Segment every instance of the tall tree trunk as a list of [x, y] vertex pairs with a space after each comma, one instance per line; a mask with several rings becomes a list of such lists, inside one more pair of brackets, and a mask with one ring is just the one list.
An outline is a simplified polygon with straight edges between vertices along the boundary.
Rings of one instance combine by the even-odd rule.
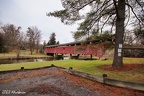
[[19, 59], [20, 55], [20, 47], [18, 45], [17, 50], [16, 54], [17, 52], [17, 59]]
[[123, 44], [124, 32], [124, 28], [125, 14], [125, 0], [118, 0], [118, 5], [116, 9], [117, 13], [116, 26], [115, 42], [115, 47], [114, 58], [112, 66], [115, 67], [119, 68], [122, 67], [123, 67], [123, 54], [122, 56], [123, 48]]
[[30, 47], [30, 50], [32, 56], [33, 51], [32, 47]]
[[38, 53], [39, 47], [39, 42], [37, 40], [36, 49], [36, 53]]

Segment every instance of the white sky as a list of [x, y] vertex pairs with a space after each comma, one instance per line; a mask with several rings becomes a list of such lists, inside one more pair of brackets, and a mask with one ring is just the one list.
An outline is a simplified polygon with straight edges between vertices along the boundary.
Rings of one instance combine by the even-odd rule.
[[49, 41], [49, 37], [52, 32], [55, 32], [56, 34], [56, 40], [61, 42], [59, 43], [62, 43], [73, 42], [74, 40], [71, 33], [72, 31], [76, 31], [76, 30], [78, 26], [77, 24], [73, 25], [65, 25], [62, 23], [61, 23], [60, 19], [54, 17], [50, 17], [46, 16], [46, 12], [52, 12], [58, 10], [63, 9], [62, 5], [61, 4], [61, 0], [0, 0], [0, 22], [4, 23], [2, 24], [8, 24], [6, 23], [13, 24], [16, 26], [21, 26], [23, 32], [26, 32], [27, 28], [33, 26], [37, 26], [40, 31], [41, 29], [42, 35], [42, 43], [45, 39], [47, 43], [48, 39]]

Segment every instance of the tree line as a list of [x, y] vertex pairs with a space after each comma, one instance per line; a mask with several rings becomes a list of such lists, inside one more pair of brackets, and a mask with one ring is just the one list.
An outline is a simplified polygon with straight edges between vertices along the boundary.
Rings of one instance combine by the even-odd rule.
[[28, 27], [26, 32], [22, 32], [21, 29], [23, 29], [19, 26], [15, 26], [14, 24], [3, 24], [5, 25], [1, 25], [0, 28], [0, 53], [9, 52], [13, 50], [15, 50], [17, 52], [17, 56], [18, 58], [20, 54], [20, 50], [23, 49], [30, 49], [31, 54], [33, 53], [34, 49], [35, 49], [38, 54], [38, 52], [39, 48], [41, 39], [41, 31], [37, 28], [39, 27], [35, 26]]
[[60, 44], [60, 42], [58, 41], [56, 41], [56, 36], [55, 32], [52, 32], [50, 35], [48, 42], [44, 41], [43, 45], [41, 44], [40, 43], [42, 36], [41, 38], [42, 33], [41, 32], [38, 28], [39, 27], [35, 26], [28, 27], [26, 32], [22, 32], [21, 29], [23, 29], [19, 26], [15, 26], [14, 24], [5, 24], [0, 26], [0, 53], [10, 52], [14, 50], [16, 51], [17, 55], [18, 58], [20, 54], [20, 52], [22, 49], [26, 50], [24, 49], [29, 49], [30, 51], [31, 56], [32, 54], [35, 49], [37, 54], [40, 50], [41, 53], [44, 53], [44, 47], [49, 45], [53, 45]]

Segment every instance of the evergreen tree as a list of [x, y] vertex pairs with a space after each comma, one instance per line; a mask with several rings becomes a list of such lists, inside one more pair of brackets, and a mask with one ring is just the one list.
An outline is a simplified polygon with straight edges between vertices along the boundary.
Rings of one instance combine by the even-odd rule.
[[60, 42], [58, 40], [56, 44], [60, 44]]
[[48, 45], [55, 45], [56, 43], [56, 37], [55, 39], [56, 34], [54, 32], [50, 35], [49, 40], [47, 44]]

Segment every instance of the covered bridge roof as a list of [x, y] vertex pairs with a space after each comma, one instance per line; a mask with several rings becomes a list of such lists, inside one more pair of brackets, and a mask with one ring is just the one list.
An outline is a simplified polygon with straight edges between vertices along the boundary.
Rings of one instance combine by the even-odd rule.
[[92, 40], [94, 41], [80, 41], [67, 43], [62, 44], [52, 45], [46, 46], [47, 48], [52, 47], [65, 46], [70, 46], [79, 45], [83, 43], [89, 44], [91, 42], [91, 43], [100, 42], [102, 40]]

